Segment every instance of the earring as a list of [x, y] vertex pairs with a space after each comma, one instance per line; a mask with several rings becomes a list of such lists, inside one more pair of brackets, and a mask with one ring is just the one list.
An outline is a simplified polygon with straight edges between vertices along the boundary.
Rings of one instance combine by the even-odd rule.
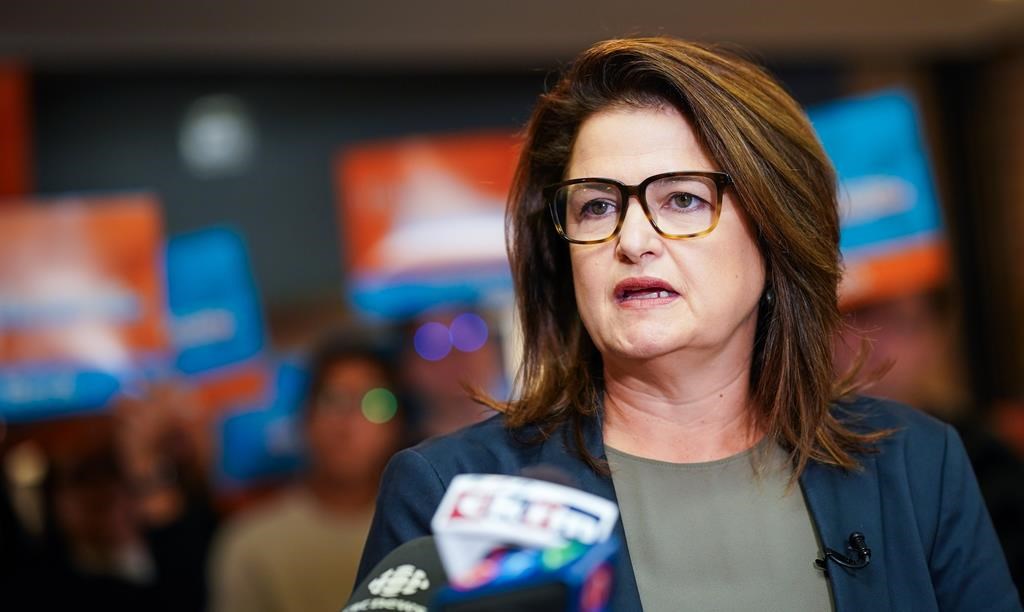
[[771, 288], [765, 290], [763, 296], [763, 300], [765, 305], [769, 306], [773, 305], [775, 297], [773, 292]]

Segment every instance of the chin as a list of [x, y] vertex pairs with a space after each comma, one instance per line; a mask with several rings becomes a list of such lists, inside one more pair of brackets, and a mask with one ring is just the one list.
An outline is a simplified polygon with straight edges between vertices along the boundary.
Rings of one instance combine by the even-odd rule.
[[640, 360], [652, 359], [663, 356], [685, 347], [686, 343], [676, 338], [669, 338], [663, 333], [649, 333], [632, 335], [614, 340], [606, 345], [611, 353], [620, 358]]

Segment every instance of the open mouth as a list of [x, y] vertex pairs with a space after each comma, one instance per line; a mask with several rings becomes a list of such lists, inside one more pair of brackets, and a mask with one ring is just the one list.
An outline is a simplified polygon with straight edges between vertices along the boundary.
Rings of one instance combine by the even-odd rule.
[[679, 295], [673, 288], [664, 281], [654, 278], [634, 278], [625, 280], [617, 284], [615, 288], [615, 298], [620, 302], [663, 300], [673, 298]]

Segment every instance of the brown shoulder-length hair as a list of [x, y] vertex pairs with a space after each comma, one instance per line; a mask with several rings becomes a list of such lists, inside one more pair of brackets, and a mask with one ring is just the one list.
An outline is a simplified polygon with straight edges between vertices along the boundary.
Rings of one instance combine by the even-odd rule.
[[602, 389], [602, 359], [580, 321], [575, 298], [567, 243], [557, 235], [542, 194], [542, 186], [562, 180], [580, 124], [597, 111], [621, 105], [644, 107], [671, 105], [688, 117], [704, 147], [722, 171], [732, 175], [736, 198], [753, 229], [766, 266], [766, 287], [775, 298], [761, 301], [750, 378], [755, 425], [789, 451], [796, 478], [811, 460], [848, 468], [858, 466], [854, 456], [882, 434], [855, 433], [838, 420], [829, 409], [832, 402], [849, 391], [849, 384], [834, 381], [832, 336], [840, 322], [836, 291], [841, 274], [835, 173], [802, 109], [770, 75], [749, 61], [706, 45], [665, 38], [637, 38], [602, 42], [580, 54], [549, 93], [541, 96], [526, 129], [525, 142], [509, 199], [506, 221], [508, 247], [524, 341], [522, 360], [517, 382], [518, 398], [509, 402], [483, 401], [505, 413], [509, 427], [535, 426], [545, 438], [562, 425], [571, 427], [580, 456], [593, 468], [605, 472], [604, 463], [589, 454], [583, 442], [583, 423], [598, 411]]

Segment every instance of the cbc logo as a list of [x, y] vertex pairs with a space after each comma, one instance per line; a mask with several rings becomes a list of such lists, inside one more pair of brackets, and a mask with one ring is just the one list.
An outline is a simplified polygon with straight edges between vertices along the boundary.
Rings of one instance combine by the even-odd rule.
[[430, 583], [425, 572], [410, 564], [406, 564], [387, 570], [369, 583], [368, 588], [372, 595], [389, 598], [401, 595], [408, 596], [429, 588]]

